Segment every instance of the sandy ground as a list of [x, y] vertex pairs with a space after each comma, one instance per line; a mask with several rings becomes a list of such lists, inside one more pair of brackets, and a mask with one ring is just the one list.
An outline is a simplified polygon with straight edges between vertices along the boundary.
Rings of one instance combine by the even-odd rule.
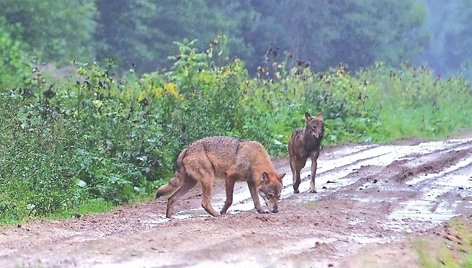
[[[472, 228], [472, 136], [442, 141], [405, 141], [390, 145], [351, 145], [324, 149], [318, 163], [317, 194], [308, 193], [309, 162], [303, 172], [300, 194], [293, 194], [291, 173], [286, 159], [275, 160], [278, 170], [288, 174], [284, 179], [285, 187], [277, 214], [259, 214], [254, 210], [246, 184], [236, 184], [234, 203], [226, 216], [209, 217], [200, 206], [201, 190], [197, 187], [175, 205], [176, 216], [169, 220], [165, 218], [166, 199], [119, 207], [111, 212], [62, 221], [38, 221], [11, 227], [0, 227], [0, 267], [421, 267], [421, 261], [411, 242], [417, 238], [447, 237], [447, 221], [458, 217]], [[217, 184], [213, 196], [213, 205], [217, 211], [224, 204], [224, 194], [221, 184]]]

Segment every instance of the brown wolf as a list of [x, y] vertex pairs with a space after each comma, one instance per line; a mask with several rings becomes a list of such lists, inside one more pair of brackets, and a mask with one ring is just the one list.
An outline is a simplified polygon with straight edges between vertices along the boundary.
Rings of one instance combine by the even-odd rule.
[[272, 212], [278, 212], [278, 202], [283, 187], [282, 179], [285, 174], [277, 175], [266, 149], [259, 143], [254, 141], [245, 141], [241, 139], [230, 137], [208, 137], [194, 142], [181, 152], [177, 159], [177, 168], [174, 177], [166, 184], [157, 189], [156, 198], [173, 193], [168, 199], [166, 214], [168, 218], [172, 216], [172, 209], [175, 201], [200, 182], [202, 189], [202, 206], [211, 216], [217, 216], [218, 214], [211, 205], [211, 191], [216, 178], [225, 179], [226, 201], [220, 213], [225, 214], [232, 203], [234, 186], [236, 181], [246, 181], [248, 185], [256, 210], [260, 213], [270, 212], [262, 208], [258, 197], [258, 193], [263, 197]]
[[299, 186], [301, 182], [300, 173], [301, 170], [305, 165], [309, 156], [312, 162], [311, 167], [310, 189], [310, 193], [316, 193], [315, 182], [317, 162], [320, 152], [320, 148], [324, 132], [324, 123], [322, 114], [318, 113], [317, 117], [312, 117], [309, 113], [305, 113], [306, 125], [304, 128], [297, 129], [292, 135], [288, 144], [288, 149], [290, 161], [290, 165], [293, 176], [293, 185], [294, 193], [299, 193]]

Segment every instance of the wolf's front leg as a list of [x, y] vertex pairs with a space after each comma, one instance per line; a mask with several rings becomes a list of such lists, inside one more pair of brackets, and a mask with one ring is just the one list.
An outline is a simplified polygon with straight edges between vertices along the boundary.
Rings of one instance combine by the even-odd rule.
[[301, 171], [304, 167], [306, 163], [308, 157], [303, 157], [301, 158], [294, 158], [289, 161], [291, 161], [291, 165], [293, 177], [293, 185], [294, 193], [299, 193], [299, 186], [301, 182]]
[[317, 166], [317, 160], [319, 155], [319, 151], [315, 151], [315, 152], [311, 158], [312, 163], [311, 164], [311, 169], [310, 188], [310, 193], [317, 193], [315, 185], [316, 174]]
[[290, 165], [293, 177], [293, 187], [294, 193], [299, 193], [299, 186], [301, 182], [300, 173], [300, 171], [297, 166], [295, 159], [290, 159]]
[[221, 211], [220, 214], [226, 214], [226, 213], [228, 209], [232, 204], [233, 200], [233, 194], [235, 182], [236, 181], [230, 178], [227, 178], [226, 181], [225, 185], [226, 191], [226, 200], [224, 206]]
[[255, 207], [258, 213], [269, 213], [269, 210], [265, 209], [262, 208], [260, 202], [255, 183], [252, 181], [247, 181], [247, 182]]

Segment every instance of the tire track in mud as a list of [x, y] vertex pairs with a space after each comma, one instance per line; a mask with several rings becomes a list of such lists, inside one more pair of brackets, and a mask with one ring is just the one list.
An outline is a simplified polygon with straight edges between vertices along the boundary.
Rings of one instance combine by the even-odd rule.
[[390, 215], [390, 219], [405, 220], [414, 220], [420, 222], [425, 222], [432, 225], [445, 221], [454, 216], [472, 211], [472, 202], [466, 200], [468, 196], [470, 200], [472, 192], [471, 182], [472, 168], [472, 147], [466, 149], [456, 150], [444, 156], [438, 158], [438, 160], [431, 162], [432, 168], [427, 168], [430, 172], [426, 172], [420, 168], [418, 173], [408, 177], [404, 183], [418, 192], [416, 198], [412, 200], [407, 200], [401, 203], [399, 208]]
[[[395, 160], [387, 166], [361, 166], [359, 169], [348, 175], [348, 177], [353, 176], [366, 181], [375, 181], [380, 179], [386, 182], [403, 182], [412, 177], [418, 177], [425, 174], [435, 174], [456, 164], [468, 156], [472, 155], [472, 145], [465, 149], [444, 149], [421, 155], [417, 154], [408, 155], [397, 160]], [[457, 170], [453, 169], [442, 175], [446, 175]], [[468, 168], [460, 166], [456, 168]], [[431, 161], [427, 159], [431, 157]], [[364, 174], [361, 176], [358, 174]]]
[[388, 229], [398, 233], [411, 232], [420, 232], [434, 227], [438, 224], [448, 220], [454, 216], [472, 212], [472, 187], [470, 187], [472, 180], [472, 144], [469, 140], [451, 147], [424, 154], [413, 153], [396, 160], [386, 166], [363, 166], [349, 175], [347, 177], [356, 177], [357, 181], [349, 187], [339, 189], [336, 193], [337, 198], [343, 198], [365, 202], [388, 202], [392, 204], [387, 217], [382, 224]]

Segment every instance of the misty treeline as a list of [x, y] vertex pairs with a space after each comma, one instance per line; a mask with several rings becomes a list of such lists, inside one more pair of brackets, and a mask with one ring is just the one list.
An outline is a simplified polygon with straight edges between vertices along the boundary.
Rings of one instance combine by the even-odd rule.
[[1, 0], [0, 5], [0, 35], [6, 32], [19, 48], [32, 54], [44, 63], [68, 64], [74, 60], [83, 62], [113, 60], [123, 70], [133, 69], [141, 73], [169, 68], [168, 56], [177, 54], [177, 46], [172, 42], [198, 39], [198, 46], [203, 49], [220, 34], [225, 34], [228, 39], [224, 57], [239, 58], [244, 61], [249, 71], [254, 72], [267, 61], [267, 51], [280, 58], [292, 58], [309, 65], [317, 72], [344, 62], [352, 71], [372, 65], [376, 61], [381, 61], [390, 66], [398, 66], [404, 62], [417, 63], [429, 63], [438, 70], [458, 69], [469, 56], [468, 48], [472, 38], [467, 22], [472, 18], [472, 13], [467, 0], [448, 1], [430, 0], [333, 0], [194, 0], [190, 1], [152, 0], [122, 0], [118, 1], [96, 0]]

